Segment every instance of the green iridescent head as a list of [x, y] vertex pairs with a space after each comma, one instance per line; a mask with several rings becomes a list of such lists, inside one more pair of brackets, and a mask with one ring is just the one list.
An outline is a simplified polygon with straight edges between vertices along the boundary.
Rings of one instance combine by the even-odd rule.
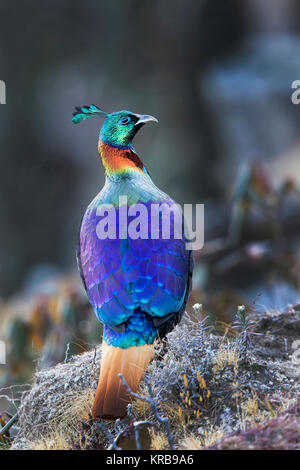
[[94, 105], [78, 108], [77, 106], [75, 114], [74, 112], [72, 121], [76, 124], [85, 119], [93, 117], [98, 115], [100, 117], [106, 117], [100, 133], [100, 138], [107, 144], [117, 147], [130, 147], [133, 139], [139, 129], [147, 122], [153, 121], [158, 122], [153, 116], [136, 114], [125, 110], [108, 114], [103, 111]]

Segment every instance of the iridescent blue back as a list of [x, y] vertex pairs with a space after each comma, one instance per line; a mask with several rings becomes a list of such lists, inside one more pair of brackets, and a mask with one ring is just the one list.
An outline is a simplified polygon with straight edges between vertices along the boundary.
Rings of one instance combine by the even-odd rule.
[[[101, 240], [97, 234], [96, 229], [101, 217], [97, 215], [97, 208], [103, 203], [103, 198], [99, 197], [88, 208], [83, 218], [80, 235], [79, 265], [88, 296], [98, 318], [105, 325], [104, 332], [104, 338], [107, 343], [124, 348], [152, 343], [157, 336], [162, 336], [176, 324], [182, 317], [191, 285], [191, 278], [193, 265], [191, 252], [186, 250], [184, 232], [181, 239], [174, 238], [174, 217], [171, 217], [170, 238], [163, 239], [161, 220], [156, 228], [158, 239], [151, 239], [151, 228], [153, 234], [153, 218], [151, 227], [151, 206], [152, 202], [158, 203], [162, 200], [135, 201], [144, 203], [148, 210], [148, 239], [119, 238], [118, 208], [116, 208], [117, 238]], [[169, 198], [162, 201], [171, 207], [175, 203]], [[128, 217], [128, 224], [135, 218]], [[183, 220], [181, 215], [181, 225]]]

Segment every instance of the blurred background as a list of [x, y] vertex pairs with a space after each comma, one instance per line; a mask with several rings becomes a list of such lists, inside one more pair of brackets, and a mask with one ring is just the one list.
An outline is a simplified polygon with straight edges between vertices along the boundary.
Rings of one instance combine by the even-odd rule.
[[6, 82], [6, 105], [0, 105], [0, 297], [0, 339], [6, 339], [8, 366], [0, 366], [0, 384], [28, 382], [35, 367], [44, 367], [69, 358], [71, 354], [89, 349], [100, 341], [101, 328], [91, 311], [77, 273], [75, 253], [79, 223], [87, 206], [103, 185], [104, 177], [97, 151], [97, 142], [101, 120], [92, 120], [75, 127], [71, 121], [74, 106], [94, 103], [108, 112], [125, 109], [157, 116], [159, 126], [147, 126], [136, 136], [135, 147], [156, 184], [180, 203], [205, 203], [205, 248], [196, 255], [196, 265], [191, 303], [200, 301], [209, 317], [220, 322], [230, 322], [239, 304], [244, 303], [251, 309], [280, 309], [299, 300], [300, 168], [300, 107], [291, 103], [292, 82], [300, 78], [300, 4], [295, 0], [191, 0], [166, 2], [162, 0], [125, 0], [106, 1], [50, 0], [18, 2], [14, 0], [0, 0], [0, 79]]

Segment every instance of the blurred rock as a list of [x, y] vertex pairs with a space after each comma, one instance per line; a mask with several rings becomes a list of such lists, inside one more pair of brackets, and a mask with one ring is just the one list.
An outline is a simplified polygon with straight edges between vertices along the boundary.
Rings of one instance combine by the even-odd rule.
[[223, 153], [223, 161], [218, 168], [220, 184], [225, 183], [241, 160], [254, 156], [261, 156], [267, 160], [275, 159], [292, 147], [300, 138], [298, 122], [299, 118], [299, 108], [291, 103], [292, 87], [292, 82], [300, 77], [300, 63], [298, 59], [298, 52], [300, 45], [300, 38], [297, 34], [254, 34], [246, 39], [231, 57], [212, 66], [204, 78], [199, 81], [199, 94], [206, 99], [209, 111], [215, 124], [215, 138], [218, 146]]
[[[252, 348], [242, 353], [241, 338], [227, 342], [223, 338], [209, 334], [202, 321], [198, 322], [188, 317], [168, 335], [166, 343], [150, 364], [145, 379], [151, 383], [160, 408], [169, 419], [176, 443], [180, 449], [183, 434], [192, 434], [202, 448], [208, 433], [217, 426], [219, 431], [225, 436], [242, 430], [251, 423], [257, 425], [257, 439], [253, 441], [254, 448], [281, 448], [292, 433], [295, 446], [299, 441], [299, 414], [288, 412], [290, 419], [284, 423], [284, 418], [278, 417], [269, 428], [264, 422], [292, 405], [299, 396], [299, 364], [293, 362], [292, 355], [294, 351], [290, 340], [300, 339], [300, 310], [296, 307], [283, 314], [274, 315], [268, 314], [259, 319], [253, 316], [255, 327], [251, 336]], [[71, 420], [73, 432], [68, 445], [78, 447], [79, 437], [84, 421], [85, 438], [107, 447], [105, 435], [96, 439], [97, 427], [87, 411], [85, 419], [81, 418], [80, 409], [86, 402], [91, 408], [99, 371], [100, 354], [99, 349], [72, 358], [69, 362], [37, 373], [31, 390], [23, 395], [19, 413], [18, 434], [13, 443], [12, 449], [31, 448], [41, 436], [47, 436], [50, 428], [67, 432], [67, 418]], [[128, 417], [122, 422], [108, 424], [110, 433], [115, 436], [128, 427]], [[133, 412], [136, 419], [154, 419], [145, 408], [133, 404]], [[84, 400], [77, 409], [75, 422], [72, 409], [80, 393], [86, 393]], [[282, 422], [288, 432], [285, 438], [272, 431]], [[246, 434], [234, 441], [235, 448], [243, 448]], [[264, 434], [268, 437], [267, 441], [259, 441], [259, 436]], [[252, 439], [250, 432], [247, 438]]]
[[275, 418], [270, 420], [263, 424], [254, 427], [250, 427], [244, 431], [231, 436], [222, 438], [221, 440], [214, 445], [208, 447], [204, 450], [292, 450], [300, 450], [300, 402], [292, 406]]

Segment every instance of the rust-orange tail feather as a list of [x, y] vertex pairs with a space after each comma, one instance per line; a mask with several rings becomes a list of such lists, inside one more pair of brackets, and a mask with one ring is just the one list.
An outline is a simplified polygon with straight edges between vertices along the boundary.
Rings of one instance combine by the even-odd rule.
[[102, 354], [100, 375], [92, 412], [93, 418], [114, 419], [125, 417], [127, 410], [127, 405], [131, 402], [131, 398], [118, 376], [121, 373], [132, 391], [135, 392], [153, 354], [153, 345], [135, 346], [125, 349], [108, 345], [103, 340], [102, 347]]

